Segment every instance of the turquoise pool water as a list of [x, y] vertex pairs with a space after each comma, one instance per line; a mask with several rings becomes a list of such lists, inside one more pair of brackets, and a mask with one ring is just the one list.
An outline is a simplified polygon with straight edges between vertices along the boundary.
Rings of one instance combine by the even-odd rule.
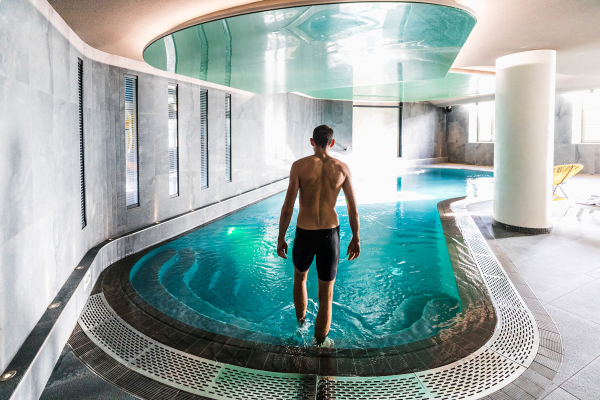
[[[431, 336], [454, 324], [461, 307], [456, 285], [437, 209], [437, 203], [445, 199], [489, 191], [491, 184], [491, 173], [476, 171], [431, 168], [409, 171], [400, 175], [356, 181], [356, 187], [361, 225], [362, 254], [355, 262], [341, 259], [334, 293], [333, 318], [330, 335], [338, 348], [367, 348], [403, 344]], [[133, 266], [130, 276], [131, 283], [141, 296], [154, 307], [176, 319], [205, 330], [234, 337], [277, 344], [309, 345], [313, 334], [313, 325], [317, 310], [317, 277], [313, 262], [308, 278], [309, 303], [306, 328], [298, 335], [292, 296], [293, 266], [291, 258], [297, 208], [287, 235], [291, 255], [286, 261], [276, 256], [279, 214], [286, 193], [281, 193], [186, 235], [149, 252]], [[340, 217], [341, 253], [345, 254], [351, 235], [344, 198], [341, 194], [336, 209]]]

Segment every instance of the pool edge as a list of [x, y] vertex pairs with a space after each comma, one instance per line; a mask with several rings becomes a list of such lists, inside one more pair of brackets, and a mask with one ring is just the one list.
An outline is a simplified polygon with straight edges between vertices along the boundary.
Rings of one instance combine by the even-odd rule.
[[[494, 385], [494, 390], [490, 392], [486, 390], [467, 398], [480, 398], [501, 390], [505, 398], [519, 398], [525, 393], [532, 397], [536, 397], [542, 394], [558, 371], [560, 364], [562, 347], [559, 332], [541, 305], [524, 284], [519, 280], [520, 276], [510, 261], [503, 253], [480, 220], [477, 216], [473, 217], [465, 213], [471, 219], [485, 240], [489, 250], [491, 251], [506, 275], [507, 279], [519, 294], [520, 298], [526, 306], [528, 312], [533, 317], [539, 337], [538, 348], [536, 348], [533, 357], [529, 356], [530, 361], [519, 367], [517, 373], [511, 374], [511, 379], [499, 385]], [[317, 384], [317, 398], [330, 398], [331, 387], [335, 386], [337, 382], [346, 382], [365, 383], [381, 377], [345, 377], [319, 376]], [[433, 370], [396, 376], [385, 377], [390, 379], [403, 378], [414, 375], [419, 380], [419, 384], [424, 387], [423, 381], [445, 369], [452, 368], [453, 364]], [[464, 361], [469, 362], [475, 358], [477, 354], [473, 353], [457, 363]], [[545, 355], [540, 353], [539, 348], [545, 349]], [[451, 199], [446, 201], [453, 204], [456, 199]], [[500, 354], [497, 352], [489, 354]], [[451, 214], [455, 214], [453, 209]], [[205, 398], [201, 396], [197, 398]]]

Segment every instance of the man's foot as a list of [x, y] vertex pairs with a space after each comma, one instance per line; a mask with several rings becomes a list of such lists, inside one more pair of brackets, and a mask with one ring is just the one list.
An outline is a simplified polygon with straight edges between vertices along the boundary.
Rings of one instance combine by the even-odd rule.
[[286, 345], [291, 346], [300, 346], [304, 341], [303, 337], [305, 337], [308, 331], [308, 326], [305, 325], [305, 318], [297, 320], [297, 326], [295, 331], [285, 341]]
[[330, 338], [326, 336], [327, 337], [321, 338], [315, 337], [315, 340], [314, 338], [317, 347], [324, 348], [332, 348], [334, 345], [334, 341]]

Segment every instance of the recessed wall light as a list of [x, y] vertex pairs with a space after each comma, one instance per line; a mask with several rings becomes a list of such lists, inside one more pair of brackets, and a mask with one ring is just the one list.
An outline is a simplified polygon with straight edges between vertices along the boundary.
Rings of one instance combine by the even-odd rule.
[[61, 303], [59, 302], [55, 302], [57, 303], [53, 303], [47, 307], [49, 308], [47, 309], [53, 309], [59, 307]]
[[0, 382], [3, 382], [8, 380], [14, 377], [17, 373], [17, 371], [16, 370], [12, 370], [5, 373], [0, 376]]

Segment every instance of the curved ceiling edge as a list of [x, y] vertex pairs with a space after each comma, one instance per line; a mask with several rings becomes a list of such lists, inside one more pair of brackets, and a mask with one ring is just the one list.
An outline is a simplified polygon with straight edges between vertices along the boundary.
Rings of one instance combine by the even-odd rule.
[[[169, 30], [156, 36], [144, 46], [142, 53], [154, 42], [166, 36], [189, 27], [222, 19], [248, 14], [265, 11], [272, 11], [278, 9], [303, 6], [362, 2], [360, 0], [261, 0], [234, 7], [224, 9], [196, 17], [176, 26]], [[431, 4], [452, 7], [468, 12], [477, 20], [477, 16], [474, 10], [453, 0], [373, 0], [376, 2], [396, 2], [400, 1], [404, 2], [421, 3]], [[370, 0], [361, 0], [365, 2]]]
[[[476, 24], [476, 18], [470, 11], [444, 4], [420, 1], [347, 1], [316, 4], [294, 5], [308, 0], [272, 0], [269, 5], [287, 3], [287, 7], [252, 12], [247, 8], [245, 13], [192, 25], [161, 37], [145, 48], [143, 57], [147, 63], [158, 69], [259, 94], [299, 92], [312, 97], [348, 100], [417, 101], [478, 94], [488, 86], [483, 79], [448, 73], [456, 57]], [[432, 87], [444, 89], [432, 92]]]

